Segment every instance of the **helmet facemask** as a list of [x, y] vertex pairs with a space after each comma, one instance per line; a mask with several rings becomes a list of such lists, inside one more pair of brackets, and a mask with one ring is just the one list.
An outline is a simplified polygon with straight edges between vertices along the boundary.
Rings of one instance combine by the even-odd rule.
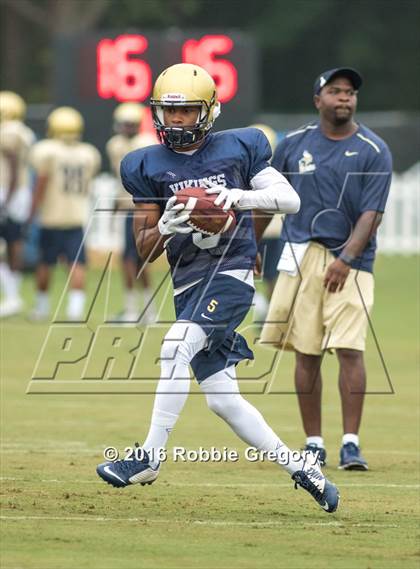
[[[179, 102], [171, 101], [164, 102], [152, 99], [150, 103], [154, 125], [161, 142], [171, 149], [186, 148], [195, 144], [203, 139], [211, 130], [215, 116], [215, 97], [208, 103], [204, 100], [184, 100]], [[177, 126], [166, 126], [164, 120], [164, 107], [178, 107], [181, 106], [196, 107], [200, 110], [195, 125]]]

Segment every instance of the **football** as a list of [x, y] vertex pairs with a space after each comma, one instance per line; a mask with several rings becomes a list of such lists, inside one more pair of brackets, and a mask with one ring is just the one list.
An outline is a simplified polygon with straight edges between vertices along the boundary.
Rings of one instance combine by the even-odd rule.
[[185, 204], [185, 211], [190, 211], [190, 218], [187, 222], [192, 228], [206, 235], [214, 235], [220, 233], [224, 233], [234, 228], [236, 224], [235, 212], [231, 209], [224, 212], [222, 206], [216, 206], [214, 203], [219, 194], [207, 194], [204, 188], [194, 188], [190, 187], [181, 190], [176, 193], [177, 203], [181, 203]]

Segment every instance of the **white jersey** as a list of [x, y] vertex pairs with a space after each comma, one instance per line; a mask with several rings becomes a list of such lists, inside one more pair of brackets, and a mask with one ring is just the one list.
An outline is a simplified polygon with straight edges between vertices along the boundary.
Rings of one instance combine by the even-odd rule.
[[16, 179], [15, 188], [12, 195], [9, 199], [7, 205], [7, 210], [8, 214], [14, 221], [21, 222], [25, 222], [29, 214], [31, 199], [31, 184], [29, 162], [28, 158], [30, 146], [35, 142], [35, 134], [23, 122], [16, 120], [5, 121], [0, 124], [0, 205], [5, 202], [9, 194], [11, 187], [13, 173], [11, 167], [11, 157], [16, 161]]
[[89, 193], [92, 180], [100, 168], [101, 158], [99, 152], [93, 145], [77, 141], [67, 142], [56, 139], [47, 139], [36, 143], [32, 149], [30, 157], [32, 164], [38, 175], [47, 177], [45, 193], [39, 211], [41, 226], [48, 227], [66, 228], [82, 226], [87, 222], [89, 209]]

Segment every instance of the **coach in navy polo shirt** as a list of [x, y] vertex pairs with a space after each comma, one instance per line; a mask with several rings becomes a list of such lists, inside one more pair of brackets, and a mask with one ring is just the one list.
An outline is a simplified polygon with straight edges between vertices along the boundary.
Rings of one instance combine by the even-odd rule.
[[359, 72], [349, 68], [337, 68], [323, 72], [314, 84], [314, 103], [319, 113], [319, 121], [302, 127], [288, 134], [278, 145], [271, 164], [284, 174], [301, 197], [301, 209], [296, 215], [286, 217], [281, 236], [285, 244], [279, 266], [280, 273], [260, 342], [296, 352], [295, 382], [305, 432], [307, 450], [318, 451], [321, 464], [326, 462], [326, 454], [321, 428], [321, 361], [324, 350], [335, 350], [339, 363], [339, 388], [342, 402], [343, 434], [339, 468], [367, 470], [367, 463], [360, 453], [359, 434], [366, 382], [366, 375], [363, 355], [368, 324], [368, 316], [373, 304], [374, 283], [372, 274], [376, 248], [376, 232], [384, 211], [391, 181], [392, 161], [388, 146], [376, 134], [353, 118], [357, 104], [358, 91], [363, 82]]

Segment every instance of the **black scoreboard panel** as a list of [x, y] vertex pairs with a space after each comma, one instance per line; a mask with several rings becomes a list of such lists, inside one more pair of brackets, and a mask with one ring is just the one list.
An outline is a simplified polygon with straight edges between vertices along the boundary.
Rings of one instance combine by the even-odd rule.
[[[227, 32], [207, 33], [202, 30], [184, 33], [177, 30], [150, 32], [142, 30], [114, 31], [76, 35], [58, 39], [55, 45], [54, 104], [74, 106], [83, 114], [86, 122], [85, 139], [93, 143], [103, 151], [105, 143], [112, 134], [112, 113], [118, 102], [135, 101], [147, 104], [150, 98], [154, 81], [163, 69], [173, 64], [182, 62], [195, 63], [205, 68], [214, 77], [222, 107], [222, 113], [216, 122], [216, 130], [245, 126], [251, 123], [258, 112], [258, 66], [257, 49], [251, 36], [237, 32]], [[151, 119], [149, 114], [143, 124], [143, 129], [148, 130], [152, 128]]]

